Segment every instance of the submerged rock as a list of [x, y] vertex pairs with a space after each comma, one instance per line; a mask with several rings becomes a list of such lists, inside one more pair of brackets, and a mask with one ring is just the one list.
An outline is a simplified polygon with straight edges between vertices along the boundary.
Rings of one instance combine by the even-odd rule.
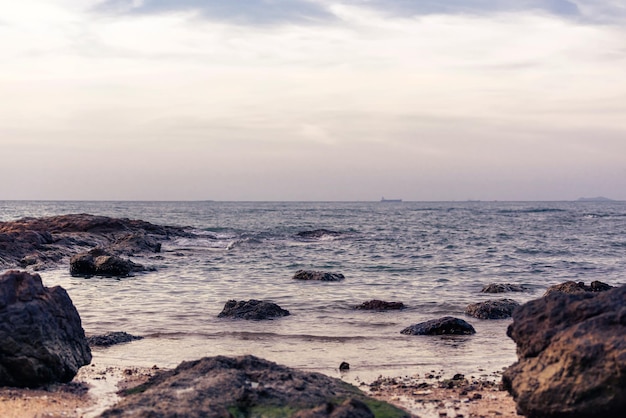
[[596, 416], [601, 417], [622, 417], [626, 408], [626, 285], [609, 291], [599, 292], [580, 292], [573, 294], [555, 292], [521, 306], [513, 314], [513, 322], [508, 328], [507, 333], [517, 344], [518, 361], [506, 370], [503, 376], [503, 385], [515, 398], [519, 412], [531, 418], [554, 417], [572, 418]]
[[404, 309], [405, 305], [401, 302], [390, 302], [379, 300], [374, 299], [363, 303], [355, 307], [355, 309], [360, 310], [373, 310], [378, 311], [399, 310]]
[[143, 385], [126, 391], [126, 396], [116, 405], [103, 413], [101, 417], [207, 417], [288, 417], [372, 417], [374, 412], [386, 417], [409, 417], [407, 413], [386, 403], [369, 398], [357, 388], [337, 379], [317, 373], [300, 371], [252, 356], [230, 357], [217, 356], [181, 363], [175, 370], [159, 372]]
[[315, 229], [317, 230], [304, 231], [298, 232], [296, 235], [301, 238], [312, 239], [317, 239], [322, 238], [327, 236], [334, 237], [340, 236], [341, 234], [340, 232], [324, 229]]
[[274, 303], [252, 299], [248, 301], [243, 301], [229, 300], [225, 305], [218, 317], [227, 317], [239, 319], [254, 320], [260, 320], [271, 319], [290, 315], [289, 311], [281, 308], [281, 307]]
[[431, 320], [413, 325], [406, 328], [401, 331], [402, 334], [413, 335], [466, 335], [475, 334], [475, 330], [472, 325], [461, 319], [448, 316]]
[[563, 283], [552, 286], [547, 289], [544, 296], [557, 292], [569, 294], [575, 294], [591, 292], [601, 292], [609, 290], [614, 287], [599, 281], [595, 281], [591, 282], [590, 286], [586, 286], [583, 282], [579, 282], [569, 281]]
[[140, 336], [134, 336], [125, 332], [112, 332], [103, 335], [99, 335], [88, 337], [87, 340], [90, 346], [107, 347], [119, 344], [144, 339]]
[[501, 319], [510, 318], [513, 312], [520, 305], [517, 301], [510, 299], [504, 298], [497, 300], [491, 300], [468, 305], [465, 311], [466, 314], [473, 317], [481, 319]]
[[335, 282], [344, 280], [345, 276], [340, 273], [335, 273], [319, 271], [305, 270], [298, 270], [293, 277], [294, 280], [313, 281]]
[[50, 288], [44, 287], [39, 275], [16, 271], [8, 271], [0, 276], [0, 386], [35, 387], [51, 383], [71, 381], [81, 367], [90, 363], [91, 353], [81, 323], [80, 317], [66, 291], [58, 286]]
[[483, 293], [495, 293], [518, 292], [523, 292], [528, 290], [528, 288], [522, 285], [514, 284], [506, 283], [508, 284], [497, 283], [493, 283], [484, 287], [481, 291]]

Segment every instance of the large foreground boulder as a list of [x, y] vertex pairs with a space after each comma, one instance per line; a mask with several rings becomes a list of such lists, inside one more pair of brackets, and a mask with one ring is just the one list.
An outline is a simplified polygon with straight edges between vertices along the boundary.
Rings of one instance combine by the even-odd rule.
[[222, 311], [217, 316], [221, 318], [225, 317], [238, 319], [253, 320], [260, 320], [271, 319], [290, 315], [289, 311], [281, 308], [280, 306], [274, 303], [252, 299], [247, 301], [241, 301], [231, 300], [227, 301]]
[[517, 344], [518, 362], [507, 369], [503, 376], [503, 385], [513, 396], [517, 403], [518, 411], [530, 418], [549, 417], [569, 418], [594, 416], [603, 417], [623, 417], [626, 410], [626, 285], [609, 291], [568, 294], [557, 292], [540, 299], [529, 302], [516, 310], [513, 315], [514, 322], [509, 326], [507, 333]]
[[448, 316], [427, 321], [410, 326], [401, 331], [402, 334], [413, 335], [470, 335], [476, 332], [472, 325], [461, 319]]
[[510, 318], [514, 310], [521, 305], [517, 301], [506, 298], [496, 300], [490, 300], [468, 305], [466, 308], [465, 313], [470, 316], [481, 319], [503, 319]]
[[159, 372], [145, 384], [127, 391], [127, 396], [114, 407], [103, 413], [102, 417], [243, 417], [370, 417], [374, 416], [397, 417], [409, 417], [407, 413], [383, 402], [370, 399], [358, 389], [340, 380], [317, 373], [303, 372], [252, 356], [244, 356], [234, 358], [219, 356], [181, 363], [175, 370]]
[[81, 367], [91, 362], [91, 354], [78, 313], [65, 290], [58, 286], [50, 288], [43, 287], [40, 275], [16, 271], [10, 271], [0, 275], [0, 386], [35, 387], [56, 382], [70, 382]]

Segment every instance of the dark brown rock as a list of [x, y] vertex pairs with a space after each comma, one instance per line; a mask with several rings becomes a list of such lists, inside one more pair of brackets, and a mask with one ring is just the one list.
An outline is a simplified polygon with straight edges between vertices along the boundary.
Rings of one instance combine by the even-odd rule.
[[296, 235], [301, 238], [310, 239], [317, 239], [329, 236], [330, 237], [336, 237], [341, 235], [340, 232], [324, 229], [317, 229], [315, 230], [311, 230], [298, 232]]
[[588, 286], [585, 285], [584, 282], [579, 282], [569, 281], [549, 287], [545, 293], [544, 296], [557, 292], [571, 294], [576, 294], [590, 292], [600, 292], [609, 290], [613, 288], [613, 287], [605, 283], [598, 281], [594, 281]]
[[399, 310], [404, 309], [405, 305], [401, 302], [389, 302], [375, 299], [368, 301], [356, 306], [355, 309], [360, 310], [373, 310], [378, 311]]
[[110, 347], [110, 346], [134, 341], [144, 339], [140, 336], [136, 336], [123, 332], [112, 332], [107, 334], [92, 336], [87, 338], [88, 344], [92, 347]]
[[320, 271], [304, 270], [298, 270], [293, 277], [294, 280], [313, 281], [335, 282], [345, 280], [345, 275], [338, 273], [333, 273]]
[[431, 320], [413, 325], [406, 328], [401, 331], [402, 334], [413, 335], [466, 335], [475, 334], [475, 329], [468, 323], [461, 319], [448, 316], [437, 319]]
[[517, 301], [510, 299], [504, 298], [497, 300], [490, 300], [473, 304], [467, 306], [465, 313], [470, 316], [481, 319], [503, 319], [510, 318], [513, 312], [520, 305]]
[[70, 274], [73, 276], [102, 276], [125, 277], [134, 272], [144, 271], [144, 267], [129, 260], [110, 254], [102, 249], [97, 248], [86, 252], [74, 255], [70, 259]]
[[340, 380], [317, 373], [304, 372], [251, 356], [245, 356], [232, 358], [219, 356], [181, 363], [175, 370], [158, 372], [145, 384], [126, 392], [127, 396], [118, 404], [101, 415], [105, 418], [116, 417], [203, 417], [256, 416], [260, 417], [283, 416], [318, 417], [372, 417], [367, 414], [369, 404], [383, 406], [388, 417], [408, 417], [407, 413], [387, 404], [369, 398], [358, 389]]
[[78, 313], [65, 290], [58, 286], [50, 288], [44, 287], [39, 275], [16, 271], [8, 271], [0, 276], [0, 386], [35, 387], [51, 383], [71, 381], [81, 367], [90, 363], [91, 354]]
[[112, 255], [131, 255], [141, 252], [160, 252], [161, 242], [176, 236], [193, 236], [183, 228], [155, 225], [145, 221], [113, 218], [83, 214], [71, 214], [38, 218], [28, 218], [7, 222], [0, 222], [0, 266], [21, 266], [36, 270], [56, 266], [73, 255], [95, 247], [104, 249]]
[[225, 305], [222, 311], [218, 316], [219, 318], [225, 317], [250, 320], [260, 320], [271, 319], [290, 315], [289, 311], [281, 308], [281, 307], [274, 303], [252, 299], [247, 301], [243, 301], [229, 300]]
[[529, 290], [522, 285], [514, 284], [506, 283], [508, 284], [497, 283], [493, 283], [484, 287], [481, 291], [483, 293], [495, 293], [518, 292], [523, 292]]
[[597, 416], [614, 418], [621, 417], [626, 409], [626, 286], [599, 293], [588, 291], [571, 294], [555, 292], [521, 306], [513, 314], [514, 321], [506, 332], [517, 344], [518, 362], [507, 369], [503, 376], [503, 385], [513, 396], [517, 403], [518, 411], [531, 418], [555, 417], [570, 418]]

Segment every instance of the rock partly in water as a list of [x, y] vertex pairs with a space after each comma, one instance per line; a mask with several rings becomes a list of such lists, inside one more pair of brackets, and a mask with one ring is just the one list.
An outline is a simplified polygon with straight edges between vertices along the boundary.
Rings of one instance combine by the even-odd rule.
[[569, 294], [574, 294], [592, 292], [601, 292], [609, 290], [614, 287], [599, 281], [595, 281], [591, 282], [590, 286], [586, 286], [583, 282], [579, 282], [569, 281], [563, 283], [552, 286], [547, 289], [544, 296], [557, 292]]
[[123, 332], [112, 332], [107, 334], [92, 336], [87, 338], [88, 344], [92, 347], [108, 347], [114, 345], [144, 339], [140, 336], [136, 336]]
[[356, 308], [354, 309], [361, 310], [387, 311], [390, 310], [400, 310], [405, 308], [405, 305], [401, 302], [391, 302], [379, 300], [374, 299], [363, 303], [354, 307]]
[[227, 301], [222, 311], [218, 316], [220, 318], [225, 317], [250, 320], [259, 320], [272, 319], [278, 317], [282, 317], [290, 315], [289, 311], [281, 308], [280, 306], [274, 303], [252, 299], [247, 301], [241, 301], [231, 300]]
[[8, 271], [0, 276], [0, 386], [35, 387], [51, 383], [71, 381], [81, 367], [91, 362], [91, 353], [81, 323], [80, 317], [66, 291], [58, 286], [50, 288], [44, 287], [40, 275], [16, 271]]
[[341, 235], [341, 233], [336, 231], [324, 229], [317, 229], [315, 230], [311, 230], [298, 232], [296, 235], [301, 238], [312, 239], [317, 239], [325, 237], [336, 237]]
[[126, 277], [135, 272], [144, 271], [144, 267], [131, 261], [109, 253], [101, 249], [96, 248], [87, 252], [74, 255], [70, 259], [70, 274], [73, 276], [93, 276]]
[[297, 270], [293, 277], [294, 280], [313, 281], [335, 282], [344, 280], [345, 276], [340, 273], [335, 273], [319, 271], [307, 270]]
[[470, 316], [481, 319], [503, 319], [510, 318], [514, 310], [521, 305], [517, 301], [506, 298], [496, 300], [490, 300], [473, 304], [467, 306], [465, 313]]
[[228, 417], [342, 417], [370, 417], [374, 415], [389, 417], [409, 417], [407, 413], [386, 403], [369, 398], [358, 389], [340, 380], [317, 373], [299, 371], [252, 356], [245, 356], [233, 358], [219, 356], [181, 363], [175, 370], [159, 372], [143, 385], [126, 391], [126, 397], [117, 405], [103, 413], [101, 417], [203, 417], [207, 418]]
[[503, 376], [503, 385], [516, 400], [518, 411], [530, 418], [542, 418], [623, 417], [626, 410], [626, 285], [606, 292], [582, 292], [574, 294], [555, 292], [543, 298], [531, 301], [517, 309], [513, 315], [514, 322], [508, 327], [507, 333], [517, 344], [518, 361], [506, 370]]
[[431, 320], [413, 325], [406, 328], [401, 331], [402, 334], [413, 335], [470, 335], [476, 332], [472, 325], [461, 319], [448, 316]]
[[86, 248], [104, 248], [113, 255], [131, 255], [141, 252], [160, 252], [161, 242], [175, 236], [194, 236], [183, 228], [157, 225], [139, 220], [122, 219], [84, 214], [70, 214], [57, 216], [37, 218], [24, 218], [16, 221], [0, 222], [0, 265], [28, 267], [37, 270], [53, 266], [79, 252], [84, 252]]
[[484, 287], [481, 291], [483, 293], [495, 293], [518, 292], [523, 292], [529, 290], [528, 288], [522, 285], [514, 284], [506, 283], [508, 284], [498, 283], [493, 283]]

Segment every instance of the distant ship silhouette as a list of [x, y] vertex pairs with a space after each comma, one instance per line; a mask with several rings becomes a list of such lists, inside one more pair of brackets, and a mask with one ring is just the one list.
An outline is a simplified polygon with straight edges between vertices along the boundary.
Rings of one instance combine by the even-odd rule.
[[380, 201], [381, 202], [387, 202], [391, 203], [396, 202], [402, 202], [402, 199], [385, 199], [383, 196]]

